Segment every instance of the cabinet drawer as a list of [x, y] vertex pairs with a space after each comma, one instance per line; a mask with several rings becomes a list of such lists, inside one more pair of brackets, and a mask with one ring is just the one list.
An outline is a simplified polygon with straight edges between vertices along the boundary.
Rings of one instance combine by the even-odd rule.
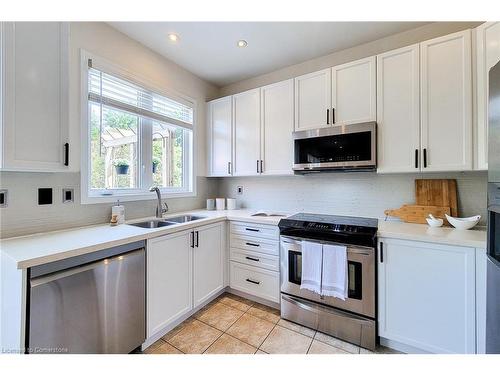
[[237, 248], [230, 248], [230, 258], [231, 260], [257, 267], [262, 268], [268, 269], [272, 271], [279, 271], [279, 257], [260, 253], [252, 251], [248, 251]]
[[230, 248], [238, 248], [244, 250], [255, 252], [263, 253], [273, 255], [279, 255], [279, 242], [255, 237], [231, 235], [230, 242]]
[[250, 266], [231, 261], [230, 264], [230, 287], [237, 290], [274, 302], [279, 303], [279, 273]]
[[274, 240], [279, 241], [279, 228], [276, 226], [257, 224], [241, 222], [231, 222], [231, 234], [249, 236]]

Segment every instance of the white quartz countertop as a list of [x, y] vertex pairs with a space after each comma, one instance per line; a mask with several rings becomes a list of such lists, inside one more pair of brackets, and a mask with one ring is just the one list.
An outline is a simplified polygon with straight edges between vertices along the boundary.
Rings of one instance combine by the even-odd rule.
[[[202, 225], [214, 223], [226, 220], [241, 221], [277, 225], [281, 217], [273, 216], [267, 217], [250, 215], [263, 211], [249, 210], [231, 210], [217, 211], [198, 210], [194, 211], [173, 213], [164, 217], [165, 221], [170, 217], [179, 216], [187, 214], [203, 216], [204, 218], [196, 221], [178, 224], [170, 226], [157, 228], [143, 228], [125, 224], [114, 226], [104, 224], [51, 232], [11, 238], [0, 240], [0, 248], [3, 256], [7, 256], [14, 260], [19, 269], [31, 267], [71, 257], [93, 252], [128, 243], [152, 238], [188, 229]], [[126, 221], [129, 223], [134, 223], [154, 219], [154, 217]]]
[[378, 237], [402, 239], [438, 243], [442, 244], [472, 247], [486, 249], [486, 241], [487, 239], [486, 230], [482, 229], [463, 230], [447, 227], [432, 228], [425, 224], [416, 224], [400, 222], [388, 221], [379, 220], [378, 227]]
[[[277, 225], [282, 217], [276, 216], [251, 216], [260, 211], [252, 210], [233, 210], [217, 211], [198, 210], [175, 213], [164, 217], [167, 221], [169, 217], [188, 214], [205, 216], [199, 220], [165, 227], [149, 229], [125, 224], [116, 226], [105, 224], [25, 236], [0, 240], [0, 248], [3, 256], [7, 256], [13, 260], [19, 269], [26, 268], [92, 252], [136, 241], [144, 240], [188, 229], [202, 225], [214, 223], [226, 220], [251, 222], [259, 224]], [[482, 230], [470, 230], [464, 231], [448, 228], [431, 228], [426, 225], [395, 222], [391, 221], [387, 222], [380, 220], [378, 237], [395, 238], [481, 248], [486, 248], [486, 232]], [[144, 221], [155, 218], [151, 217], [126, 221], [130, 223]]]

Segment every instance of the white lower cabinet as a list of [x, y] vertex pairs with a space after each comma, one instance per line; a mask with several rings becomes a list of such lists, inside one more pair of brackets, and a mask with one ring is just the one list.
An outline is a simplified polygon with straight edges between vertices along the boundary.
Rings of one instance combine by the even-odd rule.
[[418, 351], [437, 353], [476, 353], [475, 255], [475, 248], [393, 239], [381, 239], [379, 243], [378, 272], [378, 312], [379, 334], [381, 338], [393, 341], [414, 348]]
[[190, 247], [191, 231], [184, 231], [177, 233], [149, 240], [147, 247], [147, 336], [150, 337], [159, 332], [177, 319], [191, 310], [193, 306], [192, 291], [192, 282], [193, 278], [192, 269], [192, 248]]
[[279, 257], [279, 231], [278, 226], [257, 224], [242, 222], [232, 222], [230, 228], [230, 288], [279, 304], [280, 288]]
[[231, 288], [277, 303], [279, 303], [279, 273], [253, 266], [238, 263], [238, 262], [231, 261], [230, 268], [230, 284]]
[[216, 224], [195, 229], [194, 236], [195, 244], [194, 242], [193, 258], [194, 268], [193, 266], [194, 286], [194, 306], [195, 308], [202, 304], [224, 288], [224, 260], [223, 235], [222, 224]]
[[147, 249], [147, 313], [147, 335], [148, 339], [155, 335], [164, 333], [180, 318], [185, 316], [219, 292], [224, 288], [225, 239], [225, 222], [216, 224], [206, 225], [148, 240]]

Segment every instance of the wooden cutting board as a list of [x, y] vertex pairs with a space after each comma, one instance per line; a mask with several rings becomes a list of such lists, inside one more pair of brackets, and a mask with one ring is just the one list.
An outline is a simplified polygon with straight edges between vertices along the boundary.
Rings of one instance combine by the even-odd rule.
[[416, 223], [427, 224], [426, 217], [430, 214], [437, 218], [443, 218], [446, 223], [445, 214], [450, 215], [450, 207], [435, 206], [415, 205], [404, 205], [398, 209], [390, 210], [385, 210], [384, 213], [389, 216], [393, 216], [398, 217], [402, 220], [409, 223]]
[[423, 206], [428, 206], [449, 207], [450, 209], [451, 216], [458, 217], [457, 188], [456, 180], [452, 179], [416, 179], [415, 183], [416, 205]]

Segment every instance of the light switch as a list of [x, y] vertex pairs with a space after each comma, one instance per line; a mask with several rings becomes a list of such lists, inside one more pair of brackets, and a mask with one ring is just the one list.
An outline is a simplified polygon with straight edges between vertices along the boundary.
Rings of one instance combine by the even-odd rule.
[[73, 189], [65, 188], [67, 189], [62, 189], [62, 202], [65, 203], [72, 203], [74, 200], [74, 191]]

